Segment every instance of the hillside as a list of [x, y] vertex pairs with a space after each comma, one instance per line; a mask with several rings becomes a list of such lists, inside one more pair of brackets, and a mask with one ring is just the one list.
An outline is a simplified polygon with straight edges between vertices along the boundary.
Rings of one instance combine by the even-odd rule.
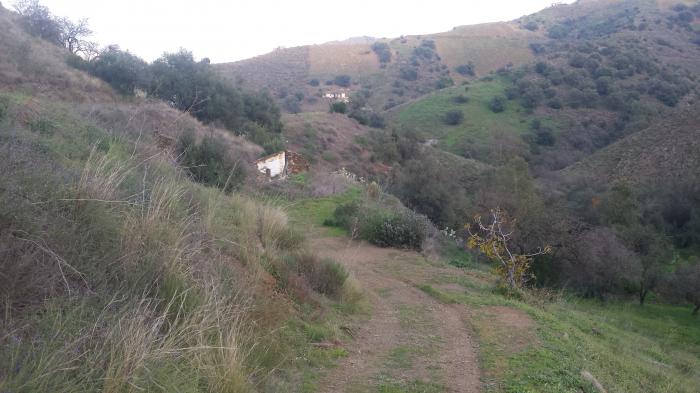
[[[268, 54], [237, 62], [217, 65], [219, 72], [233, 82], [254, 88], [267, 88], [272, 90], [282, 103], [288, 94], [303, 93], [304, 97], [302, 108], [306, 111], [324, 110], [325, 106], [316, 105], [324, 92], [337, 90], [332, 81], [337, 75], [350, 75], [352, 83], [348, 87], [351, 92], [371, 90], [370, 105], [377, 110], [402, 103], [437, 89], [443, 84], [457, 82], [484, 75], [508, 64], [521, 65], [534, 59], [529, 44], [542, 35], [523, 29], [516, 23], [493, 23], [481, 25], [458, 27], [449, 32], [418, 36], [407, 36], [386, 40], [366, 39], [364, 44], [357, 41], [341, 43], [336, 42], [302, 47], [278, 49]], [[463, 75], [456, 71], [457, 66], [473, 63], [473, 75]], [[377, 42], [387, 46], [384, 53], [389, 53], [388, 58], [381, 61], [381, 55], [373, 47]]]
[[567, 177], [584, 176], [595, 173], [595, 181], [602, 183], [613, 183], [617, 181], [624, 181], [634, 183], [654, 183], [662, 179], [669, 182], [696, 181], [700, 169], [700, 124], [699, 107], [687, 107], [677, 115], [654, 124], [597, 152], [584, 160], [562, 171], [562, 176]]
[[[523, 392], [588, 393], [696, 393], [700, 384], [700, 86], [700, 3], [665, 0], [580, 0], [572, 6], [558, 5], [511, 22], [458, 27], [449, 32], [382, 40], [366, 37], [289, 49], [230, 64], [212, 65], [183, 49], [149, 63], [113, 45], [83, 59], [62, 42], [67, 22], [33, 2], [20, 14], [0, 8], [0, 300], [0, 393], [68, 392], [357, 393]], [[259, 172], [253, 161], [281, 149], [303, 154], [311, 169], [273, 178]], [[344, 108], [321, 96], [330, 90], [353, 94]]]

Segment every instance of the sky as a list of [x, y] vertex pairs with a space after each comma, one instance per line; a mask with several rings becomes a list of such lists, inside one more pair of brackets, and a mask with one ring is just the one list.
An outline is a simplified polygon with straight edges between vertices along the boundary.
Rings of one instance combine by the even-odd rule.
[[180, 48], [191, 50], [197, 58], [209, 57], [215, 63], [235, 61], [267, 53], [275, 48], [315, 44], [361, 36], [387, 37], [443, 32], [462, 25], [511, 20], [540, 10], [551, 5], [555, 0], [405, 0], [401, 1], [371, 0], [193, 0], [41, 0], [55, 15], [68, 17], [75, 20], [87, 17], [94, 34], [93, 39], [102, 46], [115, 44], [151, 62], [163, 53], [176, 51]]

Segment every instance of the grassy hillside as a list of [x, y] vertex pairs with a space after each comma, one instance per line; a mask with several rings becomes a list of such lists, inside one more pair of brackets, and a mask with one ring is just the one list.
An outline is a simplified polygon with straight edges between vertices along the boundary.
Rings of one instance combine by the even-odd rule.
[[[193, 132], [196, 138], [218, 136], [226, 151], [245, 163], [259, 155], [262, 149], [222, 129], [207, 126], [159, 101], [122, 97], [94, 78], [66, 66], [63, 51], [26, 35], [14, 22], [15, 16], [0, 8], [2, 46], [23, 43], [28, 59], [18, 55], [0, 57], [0, 80], [8, 82], [0, 88], [0, 148], [4, 153], [0, 182], [0, 296], [4, 300], [0, 329], [0, 390], [18, 392], [51, 391], [167, 391], [196, 392], [308, 391], [322, 370], [343, 350], [311, 345], [312, 341], [331, 341], [346, 337], [334, 321], [353, 312], [360, 297], [358, 286], [332, 261], [316, 258], [301, 232], [289, 221], [286, 212], [272, 202], [195, 183], [174, 154], [173, 141], [182, 133]], [[35, 62], [43, 68], [32, 68], [22, 61]]]
[[[481, 388], [486, 392], [598, 392], [584, 373], [591, 375], [609, 392], [694, 392], [700, 380], [700, 327], [688, 306], [681, 307], [654, 301], [644, 306], [627, 299], [593, 300], [570, 296], [566, 291], [528, 290], [515, 297], [506, 296], [496, 288], [497, 282], [491, 267], [452, 245], [438, 258], [429, 258], [416, 254], [409, 255], [404, 251], [387, 251], [390, 258], [382, 259], [380, 249], [342, 239], [323, 242], [325, 252], [351, 256], [354, 261], [371, 252], [372, 279], [367, 279], [368, 298], [393, 304], [398, 322], [397, 331], [377, 333], [389, 340], [406, 328], [416, 334], [398, 342], [390, 342], [387, 348], [376, 348], [359, 361], [368, 362], [372, 369], [368, 376], [354, 380], [345, 391], [442, 392], [451, 381], [441, 378], [442, 364], [433, 365], [431, 378], [416, 378], [427, 359], [440, 358], [442, 347], [450, 338], [440, 335], [446, 320], [436, 320], [431, 312], [444, 307], [462, 315], [462, 321], [472, 332], [479, 357]], [[355, 189], [347, 193], [332, 197], [301, 200], [292, 207], [292, 215], [318, 230], [324, 230], [323, 223], [333, 218], [333, 208], [364, 197]], [[407, 290], [396, 282], [429, 295], [437, 304], [426, 302], [406, 303]], [[355, 322], [360, 326], [373, 323], [373, 316], [368, 315]], [[321, 236], [343, 236], [334, 227]], [[350, 267], [362, 272], [363, 267], [348, 263]], [[327, 245], [346, 245], [337, 250]], [[391, 317], [380, 314], [383, 323]], [[368, 339], [360, 334], [359, 341]], [[353, 371], [363, 372], [354, 365]]]
[[[323, 85], [338, 75], [349, 75], [352, 79], [351, 91], [370, 90], [372, 95], [369, 100], [370, 105], [377, 110], [402, 103], [440, 88], [449, 78], [460, 81], [472, 78], [454, 71], [458, 66], [473, 63], [476, 75], [484, 75], [508, 64], [521, 65], [534, 59], [528, 44], [542, 35], [521, 28], [517, 23], [495, 23], [460, 27], [449, 32], [418, 36], [408, 36], [380, 41], [388, 45], [391, 56], [390, 60], [382, 63], [372, 48], [372, 43], [332, 43], [277, 50], [271, 53], [244, 61], [217, 65], [219, 72], [231, 80], [241, 82], [248, 87], [272, 89], [283, 103], [286, 93], [303, 92], [306, 97], [303, 111], [324, 110], [315, 104], [323, 91], [338, 89], [332, 85]], [[420, 48], [424, 42], [431, 42], [432, 57], [416, 56], [415, 48]], [[417, 71], [416, 78], [402, 79], [402, 69], [411, 68]], [[310, 80], [318, 80], [320, 87], [307, 85]]]
[[[487, 157], [488, 147], [497, 144], [499, 138], [515, 137], [516, 143], [520, 142], [522, 135], [529, 132], [531, 121], [540, 117], [527, 113], [521, 106], [514, 102], [506, 102], [503, 112], [495, 113], [488, 107], [493, 97], [504, 96], [504, 91], [508, 84], [504, 79], [497, 77], [476, 81], [467, 85], [445, 89], [413, 102], [408, 103], [393, 110], [391, 116], [397, 126], [403, 129], [414, 129], [423, 133], [426, 138], [436, 139], [439, 147], [456, 154], [485, 161], [493, 161], [496, 157]], [[447, 124], [446, 118], [448, 111], [459, 111], [464, 115], [460, 124], [453, 125]], [[545, 117], [545, 123], [554, 123]]]
[[[474, 63], [476, 76], [483, 76], [508, 64], [521, 65], [532, 61], [535, 57], [529, 47], [530, 43], [539, 38], [540, 34], [524, 29], [517, 23], [493, 23], [477, 25], [456, 27], [451, 31], [428, 36], [436, 41], [437, 52], [450, 70], [455, 70], [459, 66], [470, 62]], [[454, 72], [450, 75], [456, 78], [460, 78], [459, 73]]]

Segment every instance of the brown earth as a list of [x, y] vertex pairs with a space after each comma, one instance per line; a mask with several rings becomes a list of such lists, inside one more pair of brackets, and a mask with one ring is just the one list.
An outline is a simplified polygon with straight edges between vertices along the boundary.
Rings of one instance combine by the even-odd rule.
[[372, 308], [371, 317], [352, 328], [354, 339], [346, 345], [349, 355], [321, 381], [319, 392], [370, 391], [370, 386], [389, 383], [401, 386], [408, 384], [425, 384], [438, 387], [450, 392], [480, 392], [479, 366], [468, 324], [469, 312], [465, 306], [442, 304], [416, 287], [413, 282], [423, 280], [426, 276], [443, 273], [447, 268], [432, 265], [417, 253], [376, 247], [363, 242], [357, 242], [342, 238], [321, 238], [313, 241], [313, 247], [324, 257], [330, 257], [342, 262], [362, 284]]

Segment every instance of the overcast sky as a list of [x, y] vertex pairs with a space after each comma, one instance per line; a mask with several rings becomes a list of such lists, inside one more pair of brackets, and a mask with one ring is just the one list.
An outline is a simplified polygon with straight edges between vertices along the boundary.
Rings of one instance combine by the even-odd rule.
[[316, 44], [358, 36], [393, 37], [404, 35], [442, 32], [461, 25], [510, 20], [535, 12], [552, 4], [555, 0], [410, 0], [396, 1], [374, 0], [225, 0], [40, 0], [55, 14], [73, 19], [88, 18], [95, 34], [94, 39], [102, 45], [116, 44], [148, 60], [153, 60], [166, 51], [175, 51], [182, 47], [192, 50], [197, 58], [208, 57], [214, 62], [234, 61], [266, 53], [279, 46], [288, 47], [310, 44]]

